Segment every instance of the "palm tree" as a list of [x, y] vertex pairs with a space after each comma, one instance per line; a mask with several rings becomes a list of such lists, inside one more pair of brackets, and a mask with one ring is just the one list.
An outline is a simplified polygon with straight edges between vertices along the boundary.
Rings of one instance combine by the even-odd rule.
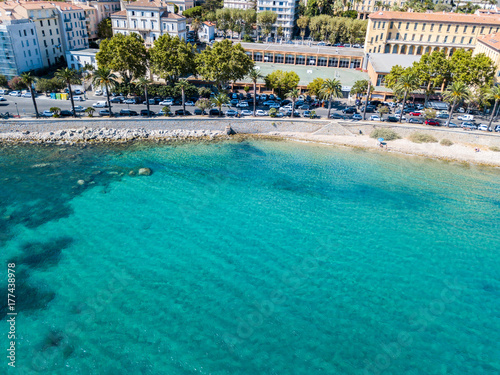
[[257, 80], [261, 79], [264, 77], [260, 72], [260, 70], [254, 68], [248, 73], [248, 77], [252, 80], [253, 84], [254, 97], [253, 100], [253, 116], [256, 116], [256, 88]]
[[141, 77], [136, 80], [135, 84], [143, 89], [144, 89], [146, 103], [147, 109], [148, 114], [147, 117], [150, 117], [150, 105], [149, 101], [147, 88], [150, 83], [151, 83], [148, 79], [144, 77]]
[[228, 103], [229, 101], [229, 99], [227, 95], [223, 93], [219, 93], [212, 98], [212, 103], [216, 105], [219, 111], [219, 115], [221, 115], [222, 111], [222, 105]]
[[407, 95], [418, 89], [420, 83], [417, 75], [411, 72], [401, 75], [395, 85], [394, 88], [395, 93], [399, 94], [403, 94], [403, 102], [399, 120], [400, 124], [401, 123], [404, 110], [406, 102]]
[[352, 87], [350, 91], [350, 95], [355, 94], [357, 100], [359, 97], [359, 95], [363, 95], [367, 92], [368, 86], [368, 80], [357, 80]]
[[175, 85], [175, 87], [181, 90], [182, 101], [183, 113], [185, 116], [185, 91], [190, 85], [190, 83], [185, 79], [180, 79]]
[[110, 98], [110, 90], [111, 86], [115, 86], [118, 82], [116, 81], [117, 77], [109, 68], [105, 67], [100, 67], [94, 71], [92, 79], [93, 85], [104, 86], [106, 91], [107, 97], [107, 102], [110, 112], [110, 116], [112, 116], [111, 106], [109, 96]]
[[448, 127], [452, 118], [456, 105], [461, 101], [466, 99], [469, 95], [469, 90], [467, 86], [464, 82], [458, 81], [454, 81], [450, 86], [443, 94], [443, 98], [447, 101], [453, 103], [450, 109], [450, 113], [448, 118], [447, 125]]
[[78, 83], [79, 81], [78, 72], [74, 69], [67, 68], [63, 68], [56, 71], [55, 76], [57, 79], [65, 83], [68, 87], [71, 104], [73, 112], [73, 117], [76, 117], [76, 113], [74, 103], [72, 91], [71, 86], [72, 83]]
[[32, 72], [25, 72], [21, 74], [21, 81], [29, 88], [35, 111], [36, 118], [39, 118], [39, 113], [37, 107], [35, 96], [34, 82], [35, 83], [37, 79], [37, 78], [30, 73]]
[[286, 95], [286, 96], [291, 98], [292, 100], [292, 117], [294, 116], [295, 110], [295, 103], [300, 94], [299, 90], [295, 88], [295, 89], [290, 90]]
[[330, 118], [331, 107], [331, 103], [333, 98], [338, 98], [342, 96], [342, 87], [340, 81], [336, 79], [326, 79], [323, 84], [320, 90], [321, 95], [323, 99], [328, 99], [329, 102], [328, 107], [328, 111], [327, 118]]
[[493, 121], [497, 107], [498, 103], [500, 100], [500, 86], [495, 85], [489, 89], [486, 95], [488, 99], [490, 99], [494, 100], [494, 105], [489, 121], [488, 126], [488, 130], [492, 129], [491, 128], [491, 125]]

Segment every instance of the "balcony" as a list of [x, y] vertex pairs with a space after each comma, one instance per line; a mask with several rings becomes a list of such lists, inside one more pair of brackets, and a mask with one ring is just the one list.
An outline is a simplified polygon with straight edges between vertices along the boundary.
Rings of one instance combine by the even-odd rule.
[[71, 18], [64, 18], [64, 22], [67, 22], [65, 23], [70, 22], [71, 22]]
[[71, 26], [66, 26], [65, 31], [67, 31], [68, 32], [73, 30], [73, 27]]

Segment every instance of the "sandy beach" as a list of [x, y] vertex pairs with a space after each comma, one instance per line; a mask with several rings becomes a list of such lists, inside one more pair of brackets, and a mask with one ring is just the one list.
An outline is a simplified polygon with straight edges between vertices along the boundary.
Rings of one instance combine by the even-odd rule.
[[[492, 150], [500, 150], [500, 133], [483, 132], [408, 124], [395, 124], [360, 122], [341, 122], [324, 120], [251, 118], [243, 119], [196, 117], [189, 118], [157, 119], [100, 119], [84, 120], [80, 119], [58, 120], [21, 120], [0, 122], [0, 143], [58, 143], [67, 144], [109, 142], [126, 142], [144, 140], [192, 139], [201, 138], [210, 139], [231, 137], [226, 133], [229, 125], [235, 134], [279, 137], [291, 140], [325, 143], [340, 146], [364, 148], [379, 152], [398, 153], [454, 161], [500, 167], [500, 152]], [[375, 129], [382, 128], [391, 129], [400, 135], [401, 139], [386, 142], [386, 147], [381, 148], [377, 139], [370, 138], [369, 134]], [[414, 132], [429, 134], [436, 138], [438, 142], [430, 143], [414, 143], [407, 138]], [[452, 145], [444, 146], [439, 143], [442, 139], [451, 140]]]

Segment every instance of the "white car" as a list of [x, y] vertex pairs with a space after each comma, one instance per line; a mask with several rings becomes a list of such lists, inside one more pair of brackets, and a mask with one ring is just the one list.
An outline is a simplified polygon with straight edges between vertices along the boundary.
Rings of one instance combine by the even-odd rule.
[[269, 114], [266, 111], [262, 110], [257, 110], [256, 112], [256, 116], [266, 116]]
[[292, 104], [288, 104], [288, 105], [279, 108], [279, 111], [284, 112], [291, 111], [292, 109]]
[[42, 114], [40, 115], [46, 117], [51, 117], [53, 116], [53, 112], [52, 112], [49, 110], [44, 110]]
[[363, 116], [362, 118], [362, 115], [358, 114], [353, 114], [353, 115], [352, 119], [355, 120], [362, 120]]
[[[31, 98], [31, 94], [30, 92], [25, 92], [27, 93], [23, 93], [21, 96], [21, 97], [26, 98]], [[36, 97], [36, 94], [35, 95]]]
[[9, 93], [9, 96], [21, 97], [21, 95], [22, 95], [20, 91], [13, 91]]
[[82, 106], [77, 105], [74, 108], [76, 113], [77, 112], [84, 112], [85, 110], [86, 109]]
[[97, 108], [106, 108], [108, 106], [106, 101], [100, 101], [95, 103], [94, 104], [93, 102], [92, 107]]
[[381, 121], [381, 118], [377, 115], [371, 115], [370, 117], [370, 121]]
[[77, 96], [73, 97], [73, 100], [76, 101], [84, 101], [86, 100], [82, 97], [84, 96]]
[[275, 104], [275, 101], [271, 100], [267, 100], [269, 101], [266, 101], [262, 104], [265, 106], [270, 106]]
[[2, 96], [0, 96], [0, 101], [6, 101], [6, 99]]
[[249, 110], [242, 110], [240, 114], [244, 116], [252, 116], [253, 114], [253, 112]]
[[75, 96], [76, 95], [83, 95], [84, 94], [81, 90], [77, 89], [74, 91]]
[[166, 99], [168, 100], [161, 101], [159, 104], [159, 105], [166, 106], [172, 106], [174, 103], [175, 102], [171, 99]]
[[96, 90], [94, 94], [96, 96], [101, 96], [103, 95], [103, 91], [101, 90]]
[[196, 104], [192, 101], [186, 101], [185, 104], [187, 106], [193, 106]]
[[480, 124], [480, 126], [479, 124], [477, 130], [487, 131], [488, 129], [488, 125], [484, 124]]
[[247, 102], [245, 101], [241, 102], [236, 105], [236, 107], [243, 108], [248, 108], [249, 106]]

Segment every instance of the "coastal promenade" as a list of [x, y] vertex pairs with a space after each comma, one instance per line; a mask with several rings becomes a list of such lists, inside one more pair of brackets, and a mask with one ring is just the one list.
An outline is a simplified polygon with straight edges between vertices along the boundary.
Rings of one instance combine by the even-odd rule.
[[[74, 119], [8, 120], [0, 121], [0, 142], [35, 143], [59, 143], [72, 144], [76, 143], [121, 142], [144, 140], [164, 140], [175, 139], [228, 137], [226, 130], [227, 125], [237, 134], [244, 134], [279, 137], [293, 140], [308, 141], [377, 150], [379, 152], [393, 152], [449, 160], [496, 166], [500, 166], [500, 147], [500, 134], [496, 133], [439, 127], [433, 127], [415, 124], [392, 124], [376, 122], [358, 122], [300, 119], [247, 118], [243, 119], [203, 117], [189, 117], [191, 118], [151, 119], [110, 119], [96, 118]], [[380, 128], [395, 131], [402, 138], [387, 142], [387, 148], [382, 149], [377, 139], [369, 138], [372, 131]], [[432, 135], [438, 142], [424, 143], [414, 143], [408, 139], [414, 132]], [[438, 143], [444, 139], [450, 141], [453, 145], [447, 146]]]

